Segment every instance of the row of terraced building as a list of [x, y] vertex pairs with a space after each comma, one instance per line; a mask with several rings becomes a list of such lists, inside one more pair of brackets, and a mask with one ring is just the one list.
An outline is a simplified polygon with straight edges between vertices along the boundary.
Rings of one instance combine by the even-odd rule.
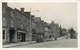
[[20, 8], [20, 10], [19, 10], [16, 8], [14, 8], [14, 9], [8, 6], [7, 3], [2, 3], [2, 27], [3, 39], [3, 43], [11, 43], [22, 42], [26, 42], [30, 41], [30, 14], [31, 16], [31, 20], [32, 32], [32, 40], [36, 41], [35, 40], [36, 38], [35, 37], [36, 35], [35, 34], [39, 33], [43, 34], [46, 38], [49, 38], [50, 35], [54, 35], [56, 38], [60, 36], [59, 30], [60, 32], [59, 27], [59, 25], [53, 22], [49, 23], [43, 21], [45, 20], [41, 20], [41, 18], [39, 17], [35, 17], [35, 15], [32, 15], [29, 13], [31, 12], [25, 12], [25, 9], [24, 8]]

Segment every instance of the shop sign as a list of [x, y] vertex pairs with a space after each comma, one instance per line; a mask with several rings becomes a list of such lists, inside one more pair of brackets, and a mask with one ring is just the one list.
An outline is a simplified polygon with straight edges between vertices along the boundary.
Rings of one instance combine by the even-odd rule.
[[18, 32], [25, 33], [27, 32], [20, 30], [18, 30], [18, 31]]

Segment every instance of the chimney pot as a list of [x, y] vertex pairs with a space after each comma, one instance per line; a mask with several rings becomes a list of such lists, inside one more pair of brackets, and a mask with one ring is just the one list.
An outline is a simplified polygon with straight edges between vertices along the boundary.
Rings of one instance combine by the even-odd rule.
[[5, 2], [3, 2], [2, 5], [7, 6], [7, 3]]
[[24, 12], [24, 8], [21, 8], [21, 12]]

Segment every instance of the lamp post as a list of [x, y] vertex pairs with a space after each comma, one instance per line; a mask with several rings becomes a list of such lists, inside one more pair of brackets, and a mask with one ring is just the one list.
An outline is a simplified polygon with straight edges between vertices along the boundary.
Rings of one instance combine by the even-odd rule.
[[[31, 7], [30, 10], [30, 42], [31, 44], [32, 36], [32, 23], [31, 12]], [[35, 11], [38, 12], [38, 11], [39, 10]]]

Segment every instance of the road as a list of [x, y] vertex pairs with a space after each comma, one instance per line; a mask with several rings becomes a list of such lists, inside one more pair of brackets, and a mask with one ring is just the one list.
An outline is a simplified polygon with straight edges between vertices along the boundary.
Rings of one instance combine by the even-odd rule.
[[24, 45], [15, 47], [13, 48], [76, 48], [77, 46], [77, 39], [65, 39], [61, 38], [63, 39], [59, 39], [56, 41], [52, 41], [40, 43], [36, 43], [28, 45]]

